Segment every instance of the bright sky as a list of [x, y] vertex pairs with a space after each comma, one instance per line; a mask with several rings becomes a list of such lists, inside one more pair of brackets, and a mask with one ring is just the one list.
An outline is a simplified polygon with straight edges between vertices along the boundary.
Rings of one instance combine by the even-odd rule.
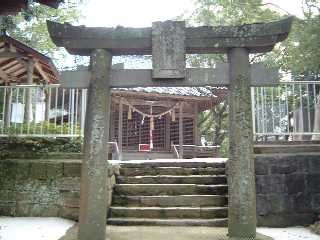
[[[81, 25], [92, 26], [97, 26], [114, 27], [118, 25], [126, 27], [147, 27], [151, 26], [151, 23], [155, 21], [161, 21], [173, 19], [185, 12], [191, 12], [194, 8], [194, 0], [88, 0], [88, 3], [82, 7], [83, 15], [86, 17], [79, 22]], [[301, 0], [264, 0], [264, 2], [269, 2], [277, 5], [292, 14], [301, 15], [301, 7], [300, 9]], [[271, 7], [283, 13], [285, 13], [278, 8]]]

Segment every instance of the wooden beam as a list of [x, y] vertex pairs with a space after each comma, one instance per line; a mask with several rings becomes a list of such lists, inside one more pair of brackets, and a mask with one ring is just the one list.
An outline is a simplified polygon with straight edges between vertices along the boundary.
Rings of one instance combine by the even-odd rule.
[[[122, 69], [117, 70], [115, 69], [111, 70], [110, 87], [117, 88], [144, 87], [159, 87], [163, 86], [170, 87], [182, 87], [189, 86], [187, 87], [214, 86], [229, 85], [229, 69], [228, 64], [219, 64], [215, 69], [191, 68], [186, 70], [186, 78], [183, 80], [179, 79], [175, 80], [172, 79], [168, 80], [154, 80], [152, 77], [152, 69]], [[280, 81], [278, 69], [273, 68], [271, 69], [267, 68], [262, 64], [253, 64], [251, 67], [251, 86], [269, 86], [277, 84]], [[89, 70], [79, 70], [77, 71], [63, 71], [60, 76], [60, 82], [63, 87], [68, 88], [88, 88], [91, 74]]]
[[194, 124], [193, 128], [194, 134], [194, 145], [198, 146], [199, 144], [199, 139], [198, 124], [198, 102], [195, 102], [194, 105], [194, 121], [193, 125]]
[[[251, 53], [271, 51], [276, 43], [282, 41], [287, 37], [292, 25], [293, 18], [292, 17], [275, 22], [248, 24], [240, 26], [221, 26], [213, 27], [211, 26], [186, 28], [185, 40], [186, 52], [190, 54], [197, 53], [227, 53], [230, 48], [239, 47], [246, 47]], [[47, 21], [48, 30], [53, 41], [57, 46], [64, 47], [72, 54], [89, 55], [92, 49], [99, 48], [109, 49], [115, 55], [150, 55], [152, 51], [152, 28], [127, 28], [123, 27], [109, 28], [77, 26], [73, 26], [67, 23], [63, 24], [55, 22]]]
[[[26, 89], [25, 103], [24, 122], [27, 123], [31, 122], [32, 118], [32, 89], [28, 88], [29, 89]], [[27, 71], [27, 80], [26, 84], [31, 85], [33, 84], [34, 65], [34, 60], [30, 58], [29, 60], [28, 58]]]
[[2, 82], [6, 82], [10, 80], [10, 79], [9, 75], [0, 68], [0, 78], [4, 81]]
[[171, 118], [169, 114], [166, 114], [165, 117], [165, 148], [170, 151], [171, 149], [170, 134], [170, 128]]
[[123, 143], [122, 140], [123, 123], [123, 105], [122, 101], [120, 101], [119, 105], [119, 109], [118, 126], [118, 140], [119, 156], [119, 160], [122, 160]]
[[23, 56], [22, 54], [15, 52], [7, 51], [4, 51], [0, 52], [0, 58], [22, 58]]
[[181, 103], [179, 107], [179, 158], [182, 159], [183, 159], [183, 103]]
[[35, 67], [38, 71], [42, 78], [48, 83], [50, 82], [50, 78], [49, 77], [43, 70], [39, 62], [40, 61], [36, 61], [35, 63]]
[[[153, 101], [152, 106], [155, 107], [164, 107], [168, 108], [173, 106], [178, 102], [174, 101]], [[131, 104], [135, 106], [144, 106], [148, 104], [149, 103], [145, 100], [138, 99], [126, 98], [130, 103]], [[121, 99], [121, 97], [114, 97], [113, 96], [112, 101], [118, 104], [120, 103]]]

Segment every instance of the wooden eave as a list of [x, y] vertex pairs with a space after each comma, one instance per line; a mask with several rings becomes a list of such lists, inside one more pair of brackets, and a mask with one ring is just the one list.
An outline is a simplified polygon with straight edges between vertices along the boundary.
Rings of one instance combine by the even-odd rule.
[[[293, 18], [291, 17], [276, 22], [248, 24], [239, 26], [215, 26], [193, 27], [186, 28], [186, 53], [190, 54], [199, 53], [227, 53], [230, 48], [239, 47], [245, 47], [252, 53], [271, 51], [276, 43], [284, 40], [289, 34], [291, 27]], [[113, 55], [150, 55], [152, 52], [152, 28], [126, 28], [122, 27], [112, 28], [96, 27], [74, 26], [67, 23], [62, 24], [57, 22], [47, 21], [48, 30], [53, 41], [57, 46], [66, 48], [70, 54], [86, 55], [90, 55], [92, 49], [106, 49], [112, 52]]]
[[0, 74], [0, 85], [4, 85], [21, 84], [25, 83], [27, 78], [27, 67], [26, 67], [28, 59], [32, 59], [34, 62], [34, 74], [33, 78], [35, 83], [40, 83], [40, 82], [52, 84], [53, 83], [58, 83], [58, 72], [53, 63], [51, 59], [42, 54], [37, 51], [14, 39], [8, 36], [2, 36], [0, 39]]
[[[215, 91], [215, 96], [190, 96], [169, 94], [152, 92], [152, 93], [141, 92], [126, 90], [127, 91], [121, 90], [112, 90], [112, 98], [119, 98], [123, 97], [130, 100], [131, 99], [136, 100], [138, 99], [146, 102], [145, 105], [149, 105], [147, 101], [158, 101], [174, 103], [175, 102], [183, 102], [192, 104], [198, 102], [198, 108], [199, 112], [204, 111], [221, 102], [227, 98], [228, 91], [227, 88], [222, 88]], [[189, 109], [187, 112], [193, 113], [193, 110]]]

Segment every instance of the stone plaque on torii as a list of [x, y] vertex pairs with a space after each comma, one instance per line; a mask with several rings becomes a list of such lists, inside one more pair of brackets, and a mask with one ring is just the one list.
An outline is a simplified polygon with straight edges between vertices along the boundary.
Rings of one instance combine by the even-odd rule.
[[[105, 144], [108, 138], [109, 130], [110, 87], [183, 86], [204, 86], [227, 85], [229, 90], [229, 128], [230, 148], [228, 174], [228, 237], [233, 238], [242, 237], [255, 239], [256, 235], [256, 204], [251, 103], [250, 86], [263, 86], [276, 84], [279, 79], [277, 70], [267, 69], [260, 65], [249, 65], [249, 53], [264, 53], [272, 50], [275, 44], [283, 40], [288, 36], [292, 23], [292, 17], [277, 22], [252, 24], [233, 27], [220, 26], [216, 27], [185, 27], [185, 23], [171, 21], [153, 23], [152, 28], [98, 28], [78, 26], [48, 22], [48, 28], [53, 42], [58, 46], [64, 47], [72, 54], [91, 55], [91, 71], [69, 72], [62, 76], [62, 84], [71, 87], [89, 87], [89, 93], [85, 132], [84, 151], [82, 166], [79, 231], [79, 239], [105, 240], [105, 234], [107, 197], [106, 190], [106, 149]], [[186, 69], [185, 58], [186, 53], [193, 54], [227, 53], [228, 57], [228, 65], [218, 65], [215, 69]], [[153, 70], [139, 70], [111, 69], [112, 55], [152, 55]]]

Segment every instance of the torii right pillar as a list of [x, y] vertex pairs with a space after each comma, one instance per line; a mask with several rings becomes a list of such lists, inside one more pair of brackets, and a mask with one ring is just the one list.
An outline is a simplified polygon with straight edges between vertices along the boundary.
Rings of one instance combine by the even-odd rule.
[[249, 51], [245, 48], [233, 48], [228, 52], [229, 70], [229, 139], [230, 143], [228, 167], [228, 189], [229, 193], [228, 226], [229, 237], [243, 237], [243, 236], [255, 238], [256, 234], [256, 202], [255, 179], [255, 173], [253, 151], [253, 133], [252, 124], [251, 103]]

